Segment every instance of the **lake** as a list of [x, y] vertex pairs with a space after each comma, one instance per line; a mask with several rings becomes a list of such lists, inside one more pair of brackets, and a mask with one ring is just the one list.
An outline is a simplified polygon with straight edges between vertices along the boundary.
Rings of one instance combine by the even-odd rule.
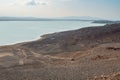
[[90, 21], [0, 21], [0, 45], [6, 45], [18, 43], [26, 41], [36, 40], [36, 39], [40, 38], [41, 35], [51, 33], [65, 31], [70, 30], [77, 29], [90, 26], [94, 26], [105, 25], [103, 24], [99, 24], [93, 23]]

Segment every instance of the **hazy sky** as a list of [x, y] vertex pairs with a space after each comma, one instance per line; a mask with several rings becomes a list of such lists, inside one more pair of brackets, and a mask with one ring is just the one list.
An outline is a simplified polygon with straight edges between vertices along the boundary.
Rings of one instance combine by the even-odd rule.
[[0, 16], [26, 16], [30, 17], [28, 16], [37, 17], [53, 17], [70, 16], [90, 16], [103, 18], [114, 19], [119, 19], [120, 21], [120, 0], [0, 0]]

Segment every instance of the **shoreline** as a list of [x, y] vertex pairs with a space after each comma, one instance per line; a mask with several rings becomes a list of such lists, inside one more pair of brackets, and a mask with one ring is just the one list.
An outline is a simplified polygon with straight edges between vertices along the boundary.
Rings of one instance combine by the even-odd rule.
[[[45, 34], [42, 34], [39, 36], [33, 39], [30, 40], [29, 39], [23, 40], [23, 41], [17, 41], [12, 43], [0, 44], [0, 46], [9, 46], [9, 45], [16, 45], [16, 44], [20, 44], [20, 43], [32, 42], [32, 41], [37, 41], [37, 40], [40, 40], [42, 38], [41, 36], [43, 36], [43, 35], [53, 34], [53, 33], [60, 33], [60, 32], [65, 32], [65, 31], [72, 31], [72, 30], [77, 30], [82, 28], [87, 28], [87, 27], [97, 27], [98, 26], [99, 27], [99, 26], [104, 26], [104, 25], [107, 25], [105, 23], [101, 23], [99, 24], [99, 23], [93, 23], [94, 25], [89, 25], [89, 26], [82, 27], [77, 29], [63, 30], [62, 31], [58, 31], [58, 32], [50, 32], [50, 33], [45, 33]], [[92, 22], [91, 22], [92, 23]]]
[[19, 44], [29, 42], [40, 40], [42, 37], [40, 36], [34, 39], [21, 41], [16, 42], [7, 44], [0, 45], [0, 47], [5, 46], [7, 46]]

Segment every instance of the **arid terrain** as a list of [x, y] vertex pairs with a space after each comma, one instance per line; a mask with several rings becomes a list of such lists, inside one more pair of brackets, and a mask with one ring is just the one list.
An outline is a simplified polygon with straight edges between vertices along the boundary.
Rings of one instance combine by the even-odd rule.
[[104, 26], [89, 27], [76, 30], [67, 31], [50, 34], [43, 35], [39, 40], [34, 41], [15, 44], [14, 45], [2, 46], [0, 48], [0, 80], [120, 80], [120, 23], [115, 23], [117, 24], [108, 24]]

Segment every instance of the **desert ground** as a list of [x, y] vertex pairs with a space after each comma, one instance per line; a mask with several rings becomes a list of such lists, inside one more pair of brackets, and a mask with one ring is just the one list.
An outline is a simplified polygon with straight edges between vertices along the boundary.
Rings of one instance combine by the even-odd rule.
[[0, 48], [0, 80], [120, 80], [120, 24], [118, 23], [116, 24], [108, 24], [104, 26], [89, 27], [76, 30], [67, 31], [50, 34], [46, 34], [42, 36], [39, 40], [34, 41], [15, 44], [14, 45], [2, 46]]

